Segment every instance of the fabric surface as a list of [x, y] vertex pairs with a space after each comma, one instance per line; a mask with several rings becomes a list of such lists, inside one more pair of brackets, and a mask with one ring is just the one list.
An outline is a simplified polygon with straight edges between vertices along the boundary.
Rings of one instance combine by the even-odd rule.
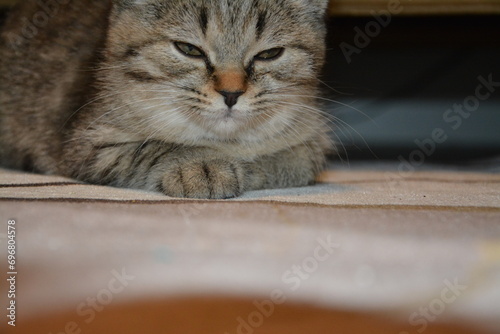
[[[364, 327], [374, 333], [500, 333], [500, 174], [493, 172], [431, 168], [419, 171], [405, 171], [400, 168], [368, 165], [359, 168], [333, 168], [322, 174], [318, 184], [311, 187], [248, 192], [239, 199], [220, 201], [199, 201], [169, 198], [155, 193], [83, 184], [70, 179], [0, 170], [0, 226], [2, 269], [7, 274], [7, 221], [16, 220], [16, 328], [8, 326], [4, 316], [1, 326], [15, 333], [112, 333], [140, 333], [152, 331], [170, 333], [305, 333], [300, 324], [310, 324], [308, 333], [329, 333], [324, 329], [335, 328], [343, 333], [361, 333]], [[2, 284], [0, 305], [8, 305], [10, 299]], [[165, 319], [151, 318], [150, 314], [163, 314]], [[175, 324], [185, 324], [177, 331]]]

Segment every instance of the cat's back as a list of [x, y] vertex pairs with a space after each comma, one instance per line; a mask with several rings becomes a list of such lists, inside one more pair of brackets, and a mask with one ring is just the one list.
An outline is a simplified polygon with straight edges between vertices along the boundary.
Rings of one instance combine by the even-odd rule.
[[70, 115], [84, 103], [85, 95], [92, 83], [92, 72], [104, 39], [110, 2], [101, 0], [53, 1], [22, 0], [13, 8], [3, 26], [0, 36], [0, 151], [1, 164], [11, 167], [56, 172], [56, 162], [60, 149], [60, 144], [64, 133], [62, 126]]

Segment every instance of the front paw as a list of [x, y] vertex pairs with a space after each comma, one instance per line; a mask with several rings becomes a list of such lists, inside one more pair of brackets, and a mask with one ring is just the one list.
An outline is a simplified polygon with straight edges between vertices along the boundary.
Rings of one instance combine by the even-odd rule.
[[161, 185], [162, 192], [169, 196], [202, 199], [224, 199], [238, 197], [244, 190], [245, 173], [242, 163], [235, 161], [229, 161], [222, 158], [205, 158], [193, 160], [183, 160], [170, 164], [163, 177]]

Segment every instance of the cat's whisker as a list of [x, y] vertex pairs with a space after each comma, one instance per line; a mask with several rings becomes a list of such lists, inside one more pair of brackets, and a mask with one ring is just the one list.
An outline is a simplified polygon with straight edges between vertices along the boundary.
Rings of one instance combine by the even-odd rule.
[[286, 97], [300, 97], [309, 98], [313, 99], [320, 100], [336, 104], [350, 109], [355, 111], [359, 113], [365, 117], [376, 125], [376, 121], [368, 115], [359, 109], [342, 102], [335, 100], [327, 98], [316, 96], [305, 95], [295, 94], [285, 95], [287, 94], [277, 94], [277, 96]]
[[71, 119], [79, 112], [92, 104], [97, 102], [108, 98], [125, 94], [130, 93], [141, 93], [145, 92], [145, 93], [149, 92], [162, 93], [176, 93], [176, 91], [172, 90], [167, 91], [165, 90], [142, 90], [132, 89], [130, 90], [124, 90], [111, 93], [110, 94], [100, 95], [86, 103], [77, 109], [77, 110], [70, 114], [70, 115], [66, 120], [61, 126], [59, 131], [63, 131], [61, 130], [66, 126], [67, 122]]
[[[164, 126], [160, 127], [154, 131], [147, 137], [145, 139], [143, 143], [140, 147], [139, 150], [143, 146], [149, 141], [155, 138], [155, 136], [165, 128], [166, 128], [170, 125], [168, 124], [161, 124]], [[160, 118], [160, 115], [156, 115], [151, 117], [147, 120], [148, 122], [149, 123], [156, 123], [155, 121]], [[168, 111], [172, 113], [181, 108], [179, 107]], [[172, 120], [168, 123], [173, 123], [174, 120]]]
[[108, 66], [99, 66], [91, 67], [84, 69], [77, 70], [80, 72], [95, 72], [99, 71], [115, 69], [128, 68], [128, 65], [126, 64], [120, 64], [122, 65]]
[[[293, 153], [293, 147], [291, 143], [289, 143], [289, 142], [283, 133], [283, 131], [279, 131], [276, 127], [277, 126], [270, 124], [271, 130], [267, 127], [263, 127], [264, 131], [267, 135], [268, 140], [269, 139], [273, 139], [277, 136], [281, 137], [286, 144], [286, 149], [292, 153]], [[266, 110], [263, 114], [263, 115], [268, 116], [272, 115], [272, 111], [269, 111], [269, 115], [267, 111]]]
[[[355, 129], [346, 122], [332, 115], [328, 115], [336, 120], [335, 121], [339, 122], [341, 126], [348, 130], [349, 136], [353, 138], [350, 132], [354, 132], [363, 142], [364, 144], [372, 154], [374, 154], [369, 145], [362, 135]], [[291, 103], [281, 101], [277, 104], [282, 104], [294, 106], [300, 109], [296, 110], [299, 111], [304, 110], [299, 108], [304, 108], [310, 111], [317, 112], [323, 112], [322, 110], [306, 105]], [[331, 132], [337, 139], [336, 143], [342, 145], [343, 153], [348, 157], [347, 149], [336, 133], [336, 129], [332, 129], [329, 125], [325, 124], [329, 128]], [[345, 136], [346, 136], [344, 132], [341, 128], [336, 128]]]
[[[299, 144], [303, 145], [306, 149], [309, 152], [310, 156], [314, 156], [315, 154], [311, 148], [310, 149], [310, 144], [308, 142], [298, 131], [295, 127], [288, 125], [290, 126], [286, 127], [284, 131], [277, 131], [274, 127], [274, 133], [275, 133], [281, 136], [283, 140], [287, 143], [288, 149], [289, 151], [293, 153], [293, 144], [289, 143], [288, 139], [283, 132], [290, 131], [291, 131], [291, 135], [296, 139], [298, 140]], [[318, 161], [314, 160], [313, 162], [317, 171], [322, 169]], [[280, 118], [286, 120], [284, 116], [280, 113], [273, 113], [275, 117]], [[304, 123], [304, 125], [308, 127], [309, 126]]]
[[[328, 123], [335, 123], [335, 120], [329, 120], [332, 122], [326, 121], [326, 120], [322, 122], [322, 125], [327, 128], [328, 128], [329, 132], [335, 136], [338, 140], [339, 143], [341, 138], [337, 135], [337, 131], [339, 131], [345, 136], [347, 136], [343, 129], [346, 129], [348, 134], [352, 139], [352, 133], [351, 135], [352, 128], [350, 129], [347, 123], [343, 124], [341, 119], [338, 119], [338, 120], [340, 124], [336, 124], [337, 126], [338, 127], [334, 128]], [[289, 108], [296, 111], [303, 111], [303, 110], [297, 107], [291, 107], [293, 108], [287, 107]], [[296, 120], [304, 125], [306, 124], [302, 122], [298, 120]], [[323, 135], [321, 136], [325, 139], [327, 138]], [[315, 126], [314, 124], [313, 127]]]
[[[282, 101], [277, 103], [278, 104], [285, 104], [289, 109], [300, 112], [303, 111], [303, 105], [296, 104], [292, 104], [292, 107], [290, 107], [290, 103], [285, 103]], [[321, 122], [323, 126], [329, 129], [332, 134], [334, 134], [339, 140], [339, 138], [336, 133], [336, 129], [334, 129], [330, 126], [328, 121], [324, 119]], [[318, 127], [317, 123], [311, 124], [307, 124], [303, 121], [296, 118], [295, 121], [303, 126], [309, 127], [314, 129]], [[321, 137], [326, 140], [330, 141], [329, 137], [324, 136], [326, 135], [320, 134]], [[340, 131], [343, 132], [342, 128]]]
[[[323, 125], [327, 127], [332, 133], [336, 133], [337, 129], [338, 129], [343, 133], [342, 129], [338, 127], [334, 129], [328, 124], [331, 122], [335, 123], [337, 126], [341, 126], [350, 131], [355, 132], [358, 136], [362, 137], [360, 133], [359, 133], [351, 126], [346, 122], [341, 119], [334, 116], [330, 114], [324, 114], [328, 120], [323, 120]], [[289, 108], [293, 110], [301, 112], [304, 111], [304, 107], [310, 111], [317, 112], [321, 112], [320, 109], [313, 108], [306, 105], [284, 102], [282, 101], [277, 104], [284, 104]]]
[[[85, 130], [86, 131], [88, 130], [96, 124], [102, 119], [111, 115], [117, 111], [123, 108], [139, 103], [151, 101], [154, 100], [163, 99], [165, 98], [155, 98], [151, 99], [147, 99], [139, 100], [131, 102], [121, 105], [106, 112], [101, 115], [88, 124], [88, 125]], [[113, 119], [117, 117], [122, 115], [114, 115]]]
[[[301, 108], [298, 110], [302, 110], [304, 109], [323, 115], [326, 113], [323, 110], [307, 105], [288, 102], [283, 101], [279, 101], [278, 104], [279, 104], [296, 107]], [[342, 124], [354, 132], [361, 138], [363, 138], [361, 134], [355, 129], [346, 122], [341, 119], [334, 116], [335, 115], [327, 114], [327, 116], [332, 118], [336, 121]]]
[[[175, 114], [176, 111], [182, 107], [178, 107], [173, 109], [169, 110], [170, 115], [167, 117], [163, 114], [155, 114], [148, 117], [144, 119], [140, 122], [128, 127], [127, 130], [132, 133], [144, 132], [144, 129], [149, 129], [150, 133], [145, 140], [146, 141], [153, 139], [154, 140], [159, 140], [164, 141], [168, 138], [165, 138], [165, 133], [171, 132], [172, 128], [171, 125], [180, 120], [182, 120], [182, 118], [179, 114]], [[161, 132], [162, 136], [158, 137], [156, 135]]]
[[350, 94], [349, 94], [342, 92], [335, 88], [334, 88], [325, 82], [319, 79], [317, 79], [319, 83], [320, 83], [326, 87], [330, 90], [338, 94], [343, 95], [352, 95]]

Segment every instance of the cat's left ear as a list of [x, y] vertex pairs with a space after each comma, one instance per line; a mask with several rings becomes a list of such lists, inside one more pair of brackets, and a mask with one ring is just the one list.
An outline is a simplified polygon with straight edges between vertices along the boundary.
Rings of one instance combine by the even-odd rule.
[[293, 0], [298, 3], [310, 12], [314, 12], [314, 14], [319, 16], [321, 17], [325, 15], [329, 6], [330, 0]]

